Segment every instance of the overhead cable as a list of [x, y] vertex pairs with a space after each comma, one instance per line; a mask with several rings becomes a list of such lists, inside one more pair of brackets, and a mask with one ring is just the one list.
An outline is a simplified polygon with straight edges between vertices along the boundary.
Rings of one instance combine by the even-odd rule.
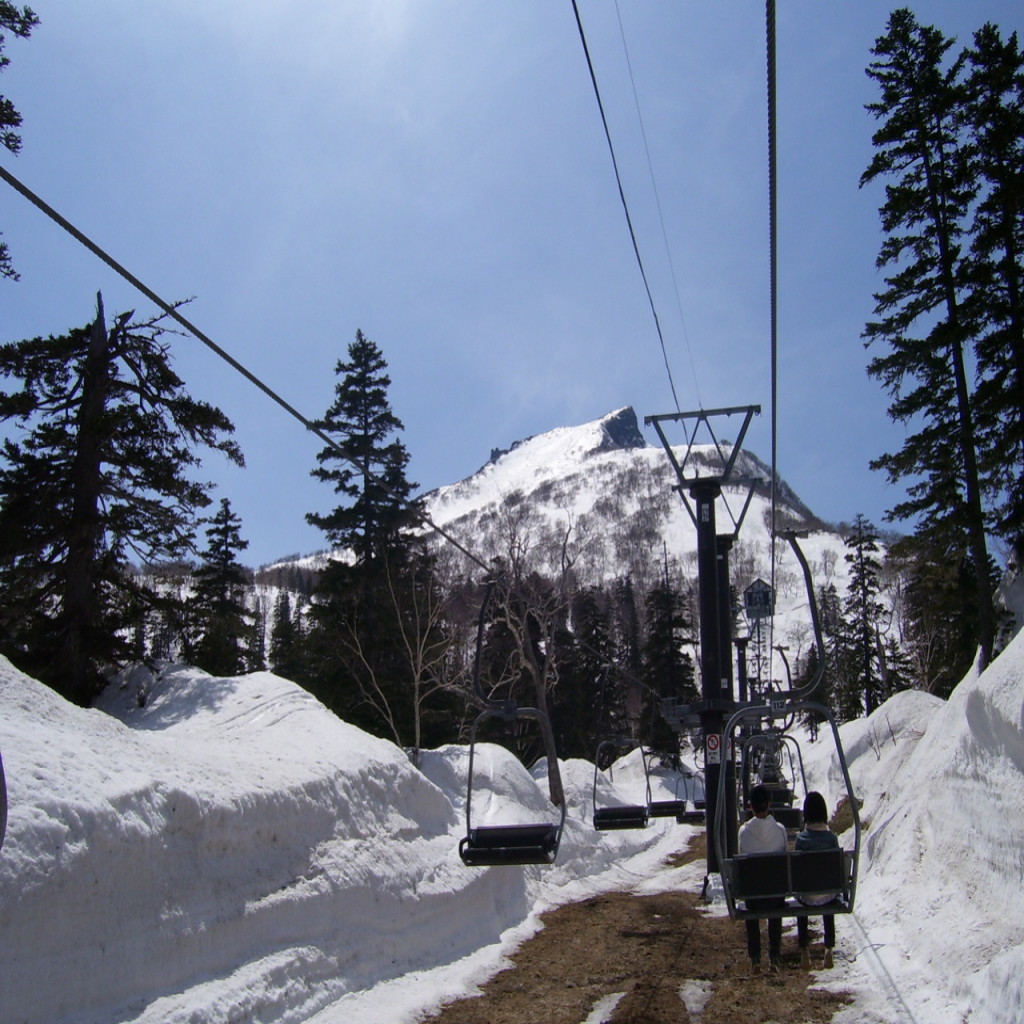
[[571, 0], [580, 37], [612, 162], [620, 199], [625, 216], [634, 253], [641, 275], [659, 339], [665, 367], [676, 410], [681, 411], [670, 366], [663, 334], [643, 263], [628, 206], [607, 119], [576, 0]]
[[[641, 110], [631, 61], [627, 44], [618, 1], [616, 0], [616, 10], [623, 50], [630, 81], [653, 193], [679, 316], [699, 407], [703, 407], [697, 372], [686, 324], [676, 271], [668, 238], [667, 231], [644, 122]], [[676, 411], [680, 411], [677, 402]]]
[[[0, 177], [99, 258], [113, 270], [205, 345], [338, 454], [362, 472], [366, 469], [356, 463], [332, 437], [302, 414], [181, 314], [176, 307], [163, 299], [3, 167], [0, 165]], [[450, 534], [431, 520], [418, 506], [410, 505], [420, 522], [445, 539], [480, 568], [490, 570], [489, 564], [466, 548]], [[387, 484], [371, 473], [365, 474], [389, 494], [394, 494]]]

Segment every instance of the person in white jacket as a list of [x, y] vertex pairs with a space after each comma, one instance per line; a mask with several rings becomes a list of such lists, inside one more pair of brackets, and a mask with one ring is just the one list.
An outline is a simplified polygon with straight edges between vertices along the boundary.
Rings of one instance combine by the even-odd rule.
[[[769, 814], [770, 801], [769, 790], [759, 785], [752, 788], [749, 795], [749, 807], [753, 815], [741, 828], [739, 834], [739, 854], [785, 853], [788, 835], [784, 827]], [[759, 972], [761, 963], [761, 942], [760, 919], [748, 918], [745, 922], [746, 926], [748, 955], [754, 972]], [[768, 929], [770, 969], [773, 973], [778, 971], [781, 953], [782, 917], [768, 918]], [[749, 910], [773, 908], [784, 904], [784, 900], [760, 898], [746, 901], [745, 905]]]

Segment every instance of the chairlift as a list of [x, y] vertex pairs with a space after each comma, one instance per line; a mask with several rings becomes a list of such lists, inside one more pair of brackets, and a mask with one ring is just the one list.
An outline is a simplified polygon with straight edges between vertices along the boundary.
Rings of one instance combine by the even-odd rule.
[[[732, 919], [798, 917], [853, 913], [855, 899], [861, 839], [859, 810], [835, 718], [829, 708], [806, 697], [817, 689], [825, 671], [825, 659], [821, 656], [814, 677], [803, 687], [786, 695], [774, 695], [768, 704], [743, 706], [732, 714], [725, 728], [723, 742], [729, 750], [736, 730], [743, 724], [784, 719], [804, 710], [816, 713], [829, 723], [853, 818], [854, 837], [853, 850], [837, 849], [726, 856], [729, 822], [725, 814], [717, 815], [714, 839], [728, 911]], [[803, 571], [816, 643], [820, 653], [824, 649], [810, 569], [793, 532], [782, 535], [789, 541]], [[727, 772], [720, 775], [717, 797], [719, 809], [725, 806]], [[832, 895], [832, 901], [824, 905], [808, 905], [803, 899]], [[755, 900], [755, 909], [747, 904]]]
[[459, 842], [459, 855], [466, 866], [553, 864], [557, 856], [566, 815], [565, 801], [563, 800], [559, 822], [473, 825], [472, 816], [473, 773], [477, 734], [480, 724], [488, 719], [497, 717], [509, 722], [533, 720], [547, 726], [547, 716], [537, 708], [522, 708], [509, 702], [484, 709], [477, 717], [471, 730], [466, 806], [466, 836]]
[[[770, 813], [789, 830], [799, 830], [803, 825], [802, 809], [794, 806], [795, 786], [798, 771], [803, 793], [808, 792], [799, 743], [790, 735], [773, 727], [765, 731], [753, 732], [743, 740], [741, 757], [743, 790], [742, 806], [746, 806], [750, 789], [755, 785], [763, 785], [768, 791], [771, 799]], [[788, 771], [782, 762], [784, 757], [788, 757]]]
[[687, 799], [678, 797], [679, 778], [677, 779], [676, 788], [676, 798], [667, 800], [651, 800], [648, 806], [649, 816], [653, 818], [675, 817], [678, 821], [680, 817], [688, 812]]
[[593, 786], [593, 822], [595, 829], [602, 831], [646, 828], [648, 823], [650, 802], [650, 783], [646, 753], [641, 744], [639, 747], [644, 767], [647, 801], [643, 804], [615, 805], [598, 807], [598, 783], [600, 770], [601, 754], [606, 750], [621, 751], [625, 745], [632, 745], [621, 738], [604, 739], [599, 743], [594, 762], [595, 767]]
[[[860, 823], [857, 804], [834, 716], [823, 705], [810, 701], [794, 701], [786, 705], [786, 711], [810, 710], [822, 714], [830, 723], [854, 821], [854, 844], [852, 850], [793, 851], [778, 853], [726, 855], [726, 831], [729, 825], [725, 815], [719, 815], [714, 838], [721, 872], [722, 884], [730, 917], [734, 919], [819, 916], [823, 913], [851, 913], [854, 907], [860, 846]], [[761, 719], [773, 713], [773, 706], [767, 705], [741, 708], [732, 715], [726, 727], [724, 742], [731, 742], [736, 729], [743, 723]], [[800, 898], [833, 895], [833, 901], [825, 905], [806, 905]], [[778, 906], [750, 908], [746, 904], [751, 900], [778, 900]], [[724, 806], [726, 775], [720, 777], [719, 806]]]
[[[466, 805], [466, 835], [459, 842], [459, 855], [466, 866], [553, 864], [557, 856], [566, 817], [566, 803], [563, 799], [558, 822], [474, 825], [472, 819], [472, 805], [474, 766], [478, 731], [482, 723], [493, 718], [499, 718], [509, 724], [520, 721], [536, 721], [545, 735], [550, 735], [551, 729], [549, 717], [539, 708], [516, 706], [512, 700], [496, 701], [484, 695], [480, 680], [482, 641], [486, 609], [497, 580], [490, 579], [479, 612], [474, 671], [474, 687], [478, 698], [484, 706], [471, 727], [470, 736]], [[557, 763], [553, 764], [548, 756], [548, 773], [557, 770]]]
[[706, 796], [697, 797], [697, 780], [699, 779], [703, 782], [703, 772], [699, 770], [693, 771], [686, 770], [681, 773], [680, 778], [677, 782], [677, 793], [679, 780], [683, 785], [683, 809], [675, 816], [678, 824], [703, 824], [706, 820]]
[[[688, 776], [693, 774], [682, 770], [678, 752], [673, 764], [675, 771], [675, 781], [673, 799], [655, 800], [651, 798], [651, 791], [650, 780], [648, 775], [648, 809], [650, 818], [659, 818], [674, 817], [678, 823], [683, 823], [684, 818], [688, 813]], [[682, 783], [683, 791], [680, 795], [680, 787]]]

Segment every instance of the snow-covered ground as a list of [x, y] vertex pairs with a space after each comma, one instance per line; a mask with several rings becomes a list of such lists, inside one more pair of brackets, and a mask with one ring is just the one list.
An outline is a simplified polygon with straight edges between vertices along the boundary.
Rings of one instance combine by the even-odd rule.
[[[570, 811], [555, 867], [466, 869], [456, 853], [464, 825], [467, 749], [455, 745], [426, 753], [419, 772], [399, 749], [337, 720], [298, 687], [268, 673], [221, 680], [178, 666], [154, 679], [139, 670], [105, 695], [102, 711], [75, 708], [0, 658], [0, 746], [9, 789], [9, 824], [0, 859], [0, 1020], [6, 1024], [221, 1024], [225, 1021], [404, 1024], [486, 979], [536, 926], [540, 910], [612, 887], [647, 891], [700, 886], [703, 864], [667, 871], [660, 864], [689, 828], [658, 819], [644, 832], [595, 833], [590, 822], [593, 767], [579, 760], [562, 764]], [[1024, 1016], [1024, 637], [1019, 637], [984, 674], [966, 679], [947, 704], [914, 691], [896, 696], [870, 718], [844, 727], [843, 738], [866, 826], [856, 914], [839, 919], [838, 969], [818, 980], [856, 993], [856, 1005], [838, 1016], [839, 1023], [1006, 1024]], [[549, 820], [543, 785], [499, 746], [479, 748], [473, 821]], [[829, 742], [804, 745], [810, 781], [834, 802], [842, 788]], [[617, 766], [607, 799], [643, 800], [643, 774], [635, 758]]]

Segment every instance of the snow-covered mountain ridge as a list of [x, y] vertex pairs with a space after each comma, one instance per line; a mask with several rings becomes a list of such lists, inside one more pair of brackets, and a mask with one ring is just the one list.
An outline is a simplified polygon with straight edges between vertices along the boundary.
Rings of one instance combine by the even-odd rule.
[[[682, 585], [696, 581], [697, 539], [691, 512], [678, 492], [678, 478], [664, 448], [646, 443], [632, 408], [627, 406], [581, 426], [556, 428], [492, 453], [492, 459], [470, 477], [426, 494], [425, 505], [430, 519], [483, 560], [525, 550], [538, 570], [553, 572], [568, 549], [575, 580], [582, 585], [601, 584], [628, 576], [643, 591], [669, 567]], [[811, 637], [805, 585], [797, 561], [785, 543], [771, 544], [770, 467], [749, 450], [737, 452], [731, 480], [716, 505], [717, 534], [737, 534], [730, 553], [731, 578], [739, 594], [756, 579], [772, 580], [772, 551], [775, 555], [776, 638], [799, 653]], [[808, 532], [801, 544], [818, 586], [833, 582], [841, 595], [846, 589], [845, 540], [838, 530], [821, 522], [784, 481], [779, 481], [776, 512], [784, 522]], [[686, 477], [720, 475], [722, 454], [732, 453], [730, 442], [674, 447]]]
[[[581, 426], [557, 428], [514, 443], [508, 450], [494, 449], [490, 460], [474, 474], [457, 483], [441, 487], [425, 496], [431, 518], [441, 525], [453, 525], [515, 495], [543, 510], [571, 509], [576, 512], [602, 515], [604, 502], [627, 490], [645, 498], [653, 505], [662, 505], [667, 497], [685, 513], [682, 501], [672, 492], [678, 484], [665, 450], [648, 444], [640, 430], [634, 409], [627, 406]], [[757, 492], [766, 497], [772, 470], [753, 453], [743, 450], [737, 457], [733, 475], [740, 483], [727, 490], [744, 493], [750, 480], [761, 481]], [[717, 469], [718, 457], [712, 444], [695, 444], [690, 451], [688, 466], [695, 475], [711, 475]], [[807, 526], [817, 522], [813, 514], [788, 486], [781, 482], [778, 500], [783, 511]], [[681, 462], [687, 451], [679, 446], [675, 456]], [[728, 455], [733, 446], [722, 441], [722, 450]]]

